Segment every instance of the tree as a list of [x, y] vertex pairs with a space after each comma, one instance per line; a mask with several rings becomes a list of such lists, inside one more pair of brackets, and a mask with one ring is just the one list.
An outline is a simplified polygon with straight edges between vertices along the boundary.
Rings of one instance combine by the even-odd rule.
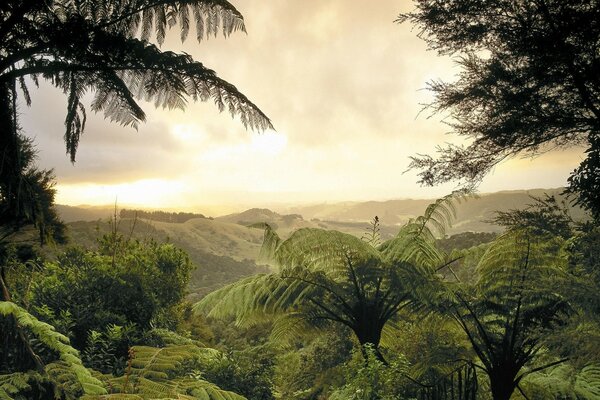
[[18, 168], [0, 169], [0, 300], [10, 301], [10, 293], [6, 280], [8, 248], [15, 236], [27, 226], [32, 226], [37, 229], [39, 240], [42, 244], [49, 240], [61, 243], [66, 242], [65, 227], [53, 206], [55, 193], [53, 186], [53, 174], [51, 170], [41, 170], [36, 167], [35, 162], [36, 154], [31, 140], [17, 134], [16, 138], [17, 151], [15, 155], [19, 161], [12, 166], [18, 165]]
[[[330, 322], [351, 330], [362, 348], [367, 344], [371, 344], [376, 355], [383, 360], [379, 347], [384, 331], [400, 310], [415, 303], [416, 299], [428, 296], [427, 289], [437, 270], [447, 262], [444, 256], [435, 246], [435, 235], [444, 228], [454, 209], [454, 202], [459, 195], [453, 194], [441, 199], [428, 207], [424, 215], [405, 225], [395, 238], [378, 245], [378, 235], [372, 234], [368, 242], [340, 232], [309, 228], [299, 229], [284, 241], [265, 223], [265, 237], [262, 249], [264, 255], [279, 267], [279, 272], [249, 277], [210, 294], [196, 304], [196, 309], [214, 317], [234, 316], [239, 324], [252, 323], [266, 314], [277, 315], [273, 335], [296, 333], [313, 328], [322, 328]], [[376, 234], [378, 221], [374, 220], [372, 232]]]
[[[95, 252], [78, 249], [70, 249], [60, 256], [56, 262], [46, 263], [44, 276], [34, 283], [30, 302], [35, 312], [44, 313], [49, 317], [57, 316], [68, 311], [71, 321], [69, 332], [62, 332], [69, 336], [72, 344], [79, 349], [85, 348], [91, 330], [100, 332], [112, 324], [122, 326], [133, 325], [134, 329], [131, 336], [138, 338], [152, 326], [164, 328], [173, 328], [177, 321], [168, 321], [177, 318], [176, 308], [184, 299], [192, 265], [184, 252], [170, 244], [160, 244], [153, 242], [129, 241], [113, 260], [111, 252]], [[118, 349], [121, 356], [125, 356], [129, 344], [126, 340]], [[45, 321], [59, 326], [54, 319], [50, 318]]]
[[420, 169], [420, 183], [430, 185], [457, 180], [468, 186], [476, 185], [500, 161], [521, 154], [536, 155], [551, 149], [585, 145], [587, 157], [570, 175], [568, 191], [577, 194], [579, 203], [591, 211], [596, 217], [600, 216], [600, 57], [596, 46], [600, 38], [600, 6], [596, 0], [563, 1], [559, 0], [475, 0], [418, 0], [414, 12], [399, 15], [398, 22], [412, 22], [419, 31], [419, 36], [441, 55], [454, 55], [462, 70], [455, 82], [432, 81], [428, 85], [437, 98], [429, 107], [434, 113], [447, 112], [451, 119], [449, 124], [455, 133], [472, 140], [466, 147], [453, 145], [438, 149], [437, 159], [427, 155], [412, 157], [411, 168]]
[[524, 378], [533, 373], [541, 371], [566, 361], [553, 356], [548, 350], [550, 339], [560, 328], [566, 325], [571, 315], [575, 312], [566, 293], [570, 277], [566, 270], [565, 240], [557, 236], [533, 234], [533, 230], [516, 229], [509, 231], [491, 244], [477, 265], [478, 280], [474, 283], [448, 282], [440, 290], [439, 310], [445, 315], [451, 316], [466, 335], [480, 363], [479, 367], [488, 374], [493, 400], [508, 400], [515, 389], [522, 390], [519, 385]]
[[[135, 127], [145, 119], [145, 113], [138, 104], [139, 100], [153, 101], [157, 107], [184, 108], [188, 99], [205, 101], [212, 99], [221, 111], [227, 108], [232, 115], [239, 115], [244, 126], [263, 130], [272, 127], [269, 118], [231, 84], [217, 77], [216, 73], [188, 55], [161, 50], [149, 41], [154, 35], [159, 45], [164, 42], [167, 30], [178, 25], [183, 41], [188, 35], [192, 19], [195, 23], [197, 40], [216, 34], [220, 31], [226, 36], [237, 30], [244, 30], [243, 16], [226, 0], [5, 0], [0, 5], [0, 152], [0, 179], [16, 177], [26, 161], [20, 158], [19, 120], [17, 99], [19, 89], [27, 106], [31, 103], [28, 86], [32, 81], [36, 86], [41, 78], [49, 81], [67, 96], [67, 105], [64, 136], [67, 152], [74, 163], [78, 144], [86, 123], [86, 109], [81, 100], [87, 92], [94, 92], [91, 109], [120, 124]], [[15, 187], [5, 184], [3, 189], [16, 191], [1, 193], [5, 198], [20, 194]]]

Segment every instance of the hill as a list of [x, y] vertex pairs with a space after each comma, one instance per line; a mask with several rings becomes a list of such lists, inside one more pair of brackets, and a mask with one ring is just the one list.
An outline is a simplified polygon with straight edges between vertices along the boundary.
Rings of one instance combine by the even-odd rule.
[[[383, 225], [401, 225], [409, 219], [422, 214], [427, 206], [433, 200], [418, 200], [408, 199], [406, 200], [372, 201], [364, 202], [326, 204], [286, 208], [284, 211], [303, 215], [306, 219], [317, 219], [331, 222], [367, 222], [377, 215]], [[560, 193], [564, 190], [559, 188], [556, 189], [540, 189], [507, 191], [485, 194], [466, 200], [457, 206], [457, 217], [449, 233], [457, 233], [470, 231], [479, 232], [499, 232], [502, 228], [485, 222], [494, 216], [495, 211], [507, 211], [513, 209], [523, 209], [533, 202], [530, 196], [541, 197], [546, 193], [564, 199]], [[571, 207], [571, 214], [576, 219], [584, 219], [585, 215], [582, 210], [576, 207]]]
[[[257, 265], [255, 261], [257, 257], [262, 241], [262, 234], [260, 230], [247, 228], [239, 225], [226, 223], [199, 218], [190, 220], [183, 223], [169, 223], [140, 219], [136, 220], [128, 219], [119, 220], [118, 230], [126, 236], [141, 240], [150, 239], [170, 242], [186, 251], [196, 267], [192, 274], [190, 289], [193, 300], [223, 285], [237, 280], [242, 277], [266, 271], [267, 267]], [[110, 231], [110, 227], [107, 221], [77, 221], [67, 223], [71, 245], [80, 245], [90, 248], [97, 248], [97, 238]]]
[[[254, 208], [241, 212], [213, 218], [193, 218], [180, 222], [165, 222], [142, 218], [152, 217], [153, 213], [140, 213], [133, 227], [133, 219], [122, 219], [118, 229], [124, 234], [139, 239], [149, 238], [160, 241], [169, 241], [186, 251], [197, 268], [193, 273], [190, 289], [195, 299], [223, 285], [249, 275], [268, 270], [266, 266], [256, 264], [263, 237], [262, 230], [247, 227], [256, 222], [266, 222], [273, 226], [283, 238], [295, 230], [307, 227], [337, 230], [360, 237], [365, 233], [372, 218], [376, 215], [380, 217], [382, 240], [394, 237], [400, 226], [409, 219], [422, 214], [426, 207], [433, 200], [392, 200], [387, 201], [351, 202], [289, 208], [281, 213], [266, 209]], [[499, 232], [502, 228], [483, 221], [493, 218], [494, 211], [523, 208], [532, 202], [531, 196], [542, 196], [544, 192], [559, 196], [561, 189], [516, 191], [486, 194], [465, 201], [457, 207], [457, 219], [449, 234], [468, 232]], [[114, 207], [83, 208], [79, 207], [59, 206], [58, 211], [68, 223], [72, 243], [94, 248], [98, 237], [110, 230], [107, 221], [114, 213]], [[464, 236], [459, 237], [462, 242], [480, 241], [486, 235]], [[574, 218], [583, 218], [583, 211], [574, 207], [571, 211]]]

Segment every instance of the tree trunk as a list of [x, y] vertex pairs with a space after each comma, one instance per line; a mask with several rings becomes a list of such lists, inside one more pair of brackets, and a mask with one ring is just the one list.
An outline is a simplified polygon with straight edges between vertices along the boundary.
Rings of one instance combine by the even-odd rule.
[[511, 369], [499, 367], [498, 369], [493, 371], [489, 374], [492, 397], [495, 400], [509, 400], [516, 387], [515, 379], [518, 371], [514, 373]]

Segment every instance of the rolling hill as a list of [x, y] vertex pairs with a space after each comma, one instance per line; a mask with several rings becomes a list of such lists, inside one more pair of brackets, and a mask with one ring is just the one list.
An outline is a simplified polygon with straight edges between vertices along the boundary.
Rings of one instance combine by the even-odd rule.
[[[137, 239], [150, 238], [161, 241], [169, 241], [185, 250], [197, 267], [193, 274], [190, 289], [195, 299], [217, 288], [245, 276], [269, 270], [267, 266], [261, 265], [257, 262], [263, 235], [262, 230], [248, 227], [252, 223], [265, 222], [273, 226], [283, 238], [295, 230], [307, 227], [337, 230], [361, 237], [367, 229], [370, 221], [376, 215], [380, 217], [382, 240], [393, 237], [401, 225], [411, 218], [421, 215], [431, 200], [392, 200], [388, 201], [350, 202], [287, 208], [280, 213], [268, 209], [254, 208], [241, 212], [213, 218], [195, 218], [179, 223], [162, 222], [139, 218], [133, 227], [131, 219], [122, 219], [119, 227], [120, 231]], [[502, 228], [484, 221], [493, 217], [495, 210], [503, 211], [525, 207], [532, 202], [531, 196], [541, 196], [545, 193], [559, 196], [561, 189], [516, 191], [487, 194], [467, 200], [457, 206], [457, 218], [449, 234], [468, 232], [499, 232]], [[59, 206], [58, 211], [68, 224], [73, 244], [94, 247], [99, 236], [109, 231], [108, 219], [114, 212], [114, 207], [83, 208], [64, 206]], [[581, 219], [585, 216], [580, 209], [571, 208], [573, 218]]]

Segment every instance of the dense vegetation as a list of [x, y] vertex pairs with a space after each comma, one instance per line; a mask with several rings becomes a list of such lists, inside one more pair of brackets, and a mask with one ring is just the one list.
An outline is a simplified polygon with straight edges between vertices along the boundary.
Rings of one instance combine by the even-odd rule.
[[[115, 213], [106, 230], [95, 230], [93, 243], [63, 248], [56, 254], [41, 251], [28, 233], [36, 232], [36, 244], [64, 244], [68, 235], [54, 208], [53, 172], [36, 168], [33, 143], [20, 132], [16, 88], [29, 103], [26, 77], [47, 79], [67, 94], [66, 145], [73, 161], [85, 122], [84, 92], [95, 89], [93, 108], [124, 124], [134, 125], [145, 118], [137, 97], [168, 107], [184, 107], [185, 98], [213, 100], [256, 129], [270, 127], [270, 120], [234, 87], [186, 55], [162, 51], [148, 41], [153, 32], [160, 45], [168, 29], [177, 26], [185, 40], [193, 14], [199, 36], [243, 29], [243, 20], [235, 8], [225, 0], [89, 0], [10, 1], [0, 3], [0, 370], [0, 399], [194, 399], [211, 400], [330, 399], [334, 400], [449, 399], [600, 399], [600, 232], [597, 201], [598, 191], [597, 22], [584, 32], [580, 29], [599, 18], [594, 1], [418, 1], [417, 10], [400, 18], [417, 24], [432, 47], [446, 53], [467, 53], [460, 63], [466, 70], [455, 85], [435, 84], [439, 110], [450, 109], [458, 121], [453, 127], [477, 140], [466, 150], [450, 147], [438, 161], [428, 157], [414, 159], [414, 166], [426, 168], [422, 180], [429, 184], [461, 177], [474, 184], [500, 159], [520, 151], [537, 151], [543, 143], [566, 144], [583, 141], [589, 145], [588, 157], [572, 175], [570, 189], [591, 213], [587, 220], [573, 221], [566, 207], [553, 197], [537, 198], [528, 209], [499, 212], [493, 221], [505, 228], [501, 234], [445, 235], [455, 215], [455, 204], [468, 192], [455, 192], [428, 206], [423, 215], [406, 222], [393, 236], [382, 235], [378, 216], [362, 237], [313, 227], [297, 229], [286, 238], [265, 222], [253, 225], [264, 232], [261, 256], [274, 268], [239, 280], [203, 296], [210, 286], [198, 286], [198, 263], [231, 270], [248, 264], [201, 255], [187, 255], [174, 241], [135, 236], [135, 223], [123, 231]], [[287, 225], [303, 220], [295, 214], [282, 217]]]
[[179, 212], [152, 211], [136, 210], [122, 209], [119, 213], [120, 218], [138, 218], [161, 222], [176, 223], [183, 223], [194, 218], [208, 218], [202, 214], [195, 213]]
[[566, 398], [593, 399], [600, 395], [599, 274], [600, 233], [592, 223], [577, 224], [553, 197], [534, 200], [531, 208], [497, 214], [497, 221], [507, 228], [502, 235], [466, 233], [443, 238], [460, 194], [452, 194], [430, 205], [425, 214], [403, 226], [394, 238], [381, 242], [378, 217], [360, 238], [334, 231], [304, 227], [283, 240], [266, 224], [255, 225], [266, 233], [261, 257], [274, 263], [277, 272], [250, 276], [206, 296], [194, 306], [187, 296], [194, 267], [185, 253], [172, 244], [137, 238], [113, 219], [93, 248], [69, 247], [55, 258], [43, 259], [30, 244], [4, 243], [5, 282], [12, 300], [2, 302], [1, 394], [8, 398], [123, 398], [137, 398], [358, 399], [449, 398], [466, 399], [553, 398], [559, 392]]

